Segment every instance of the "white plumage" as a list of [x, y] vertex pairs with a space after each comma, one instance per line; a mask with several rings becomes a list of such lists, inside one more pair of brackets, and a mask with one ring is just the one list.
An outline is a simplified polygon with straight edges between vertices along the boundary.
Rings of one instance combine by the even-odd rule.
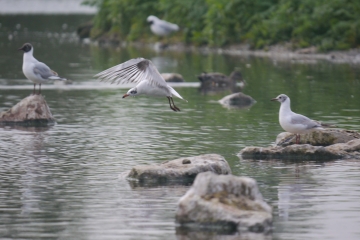
[[112, 83], [120, 84], [131, 83], [138, 83], [136, 87], [130, 89], [123, 97], [140, 95], [142, 94], [150, 96], [167, 97], [169, 101], [170, 108], [174, 111], [181, 111], [175, 105], [172, 97], [175, 96], [179, 98], [184, 100], [172, 87], [168, 85], [157, 69], [151, 61], [143, 58], [136, 58], [110, 68], [99, 73], [94, 76], [104, 81]]
[[302, 134], [310, 132], [316, 130], [323, 130], [321, 123], [318, 122], [308, 118], [308, 117], [292, 112], [290, 105], [290, 99], [287, 95], [283, 94], [280, 94], [279, 96], [271, 100], [273, 101], [277, 101], [281, 103], [279, 114], [279, 121], [281, 126], [285, 131], [296, 134], [296, 143], [298, 143], [300, 138], [300, 134]]
[[18, 50], [20, 50], [24, 51], [22, 68], [23, 72], [26, 77], [27, 78], [34, 83], [34, 87], [33, 94], [35, 94], [35, 88], [36, 84], [39, 84], [39, 90], [38, 94], [42, 93], [41, 92], [41, 84], [44, 83], [50, 82], [52, 80], [68, 80], [66, 79], [58, 76], [58, 74], [54, 71], [50, 69], [47, 65], [41, 62], [34, 58], [33, 53], [33, 47], [30, 43], [26, 43]]
[[179, 29], [178, 25], [165, 21], [160, 19], [155, 16], [152, 15], [148, 17], [147, 20], [150, 24], [151, 31], [156, 35], [161, 36], [166, 36], [173, 32], [175, 32], [179, 30]]

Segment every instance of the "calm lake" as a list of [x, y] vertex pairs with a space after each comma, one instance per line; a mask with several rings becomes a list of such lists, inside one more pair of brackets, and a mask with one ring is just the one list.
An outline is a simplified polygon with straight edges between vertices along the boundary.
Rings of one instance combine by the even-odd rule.
[[[143, 187], [134, 185], [120, 176], [135, 165], [160, 163], [165, 160], [210, 153], [222, 154], [229, 163], [234, 175], [255, 178], [266, 201], [273, 206], [274, 225], [273, 233], [265, 239], [360, 239], [360, 160], [315, 161], [241, 160], [236, 154], [246, 146], [267, 146], [275, 141], [276, 136], [283, 131], [278, 122], [279, 103], [269, 101], [281, 93], [287, 94], [292, 99], [292, 109], [311, 118], [334, 124], [345, 129], [360, 130], [360, 65], [334, 64], [324, 61], [301, 63], [291, 60], [282, 62], [261, 58], [167, 51], [157, 52], [151, 49], [128, 47], [121, 48], [101, 47], [80, 42], [77, 38], [75, 32], [78, 25], [91, 19], [91, 15], [8, 15], [0, 17], [0, 111], [6, 110], [32, 93], [33, 84], [22, 74], [22, 52], [17, 50], [25, 41], [33, 44], [35, 57], [47, 64], [60, 75], [74, 81], [71, 85], [46, 84], [42, 86], [43, 93], [57, 122], [55, 126], [44, 128], [26, 128], [0, 127], [0, 238], [5, 239], [179, 239], [183, 236], [198, 240], [194, 234], [177, 231], [174, 217], [178, 199], [188, 190], [190, 186], [173, 186]], [[118, 86], [100, 82], [92, 75], [137, 56], [151, 59], [161, 72], [174, 72], [182, 74], [187, 84], [178, 84], [173, 86], [188, 102], [174, 99], [181, 112], [170, 111], [166, 98], [151, 98], [141, 97], [121, 99], [130, 86]], [[231, 92], [208, 94], [200, 92], [197, 76], [203, 72], [221, 72], [228, 75], [235, 68], [240, 69], [246, 82], [243, 92], [258, 101], [253, 106], [243, 109], [227, 109], [217, 101]], [[219, 236], [204, 233], [205, 239], [240, 239], [241, 236]], [[250, 239], [264, 239], [260, 236]]]

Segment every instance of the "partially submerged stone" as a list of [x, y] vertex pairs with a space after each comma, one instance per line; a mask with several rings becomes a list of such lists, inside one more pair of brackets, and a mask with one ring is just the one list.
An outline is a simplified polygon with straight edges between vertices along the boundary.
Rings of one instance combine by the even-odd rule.
[[351, 158], [360, 159], [360, 139], [356, 139], [350, 141], [346, 143], [339, 143], [324, 147], [325, 146], [313, 146], [309, 144], [299, 144], [291, 145], [283, 147], [281, 146], [259, 147], [246, 147], [240, 151], [239, 156], [244, 159], [290, 159], [313, 160], [325, 160], [336, 159]]
[[8, 110], [0, 113], [0, 125], [14, 125], [37, 126], [45, 126], [50, 125], [55, 123], [55, 120], [53, 116], [50, 111], [50, 109], [42, 95], [30, 95], [22, 100], [14, 106]]
[[197, 175], [202, 172], [210, 171], [217, 174], [231, 174], [231, 170], [225, 158], [217, 154], [207, 154], [198, 156], [181, 158], [170, 161], [166, 161], [160, 164], [150, 165], [141, 165], [133, 167], [129, 174], [128, 173], [127, 178], [134, 179], [138, 180], [141, 185], [141, 183], [162, 184], [166, 184], [170, 182], [185, 183], [192, 183]]
[[300, 140], [300, 144], [295, 144], [295, 134], [284, 132], [278, 135], [274, 146], [264, 147], [246, 147], [240, 151], [239, 156], [244, 159], [286, 159], [293, 160], [291, 159], [312, 160], [323, 160], [351, 158], [360, 159], [360, 132], [341, 129], [326, 129], [321, 131], [316, 131], [306, 134], [301, 134]]
[[234, 93], [226, 96], [219, 100], [219, 103], [228, 108], [239, 108], [239, 109], [243, 108], [247, 108], [251, 106], [256, 102], [252, 97], [241, 92], [237, 92], [239, 93]]
[[193, 185], [179, 201], [176, 213], [176, 220], [182, 227], [195, 228], [205, 228], [221, 230], [228, 232], [260, 232], [265, 233], [270, 231], [272, 224], [272, 208], [264, 201], [260, 192], [254, 179], [246, 177], [239, 177], [231, 175], [216, 175], [210, 172], [198, 174]]
[[[355, 131], [340, 129], [329, 128], [324, 130], [311, 132], [306, 134], [301, 134], [300, 140], [300, 144], [309, 144], [315, 146], [327, 146], [338, 143], [345, 143], [352, 140], [356, 139], [360, 139], [360, 133]], [[275, 144], [279, 146], [286, 146], [290, 145], [295, 144], [295, 134], [290, 133], [286, 132], [282, 132], [277, 136]]]
[[183, 76], [181, 74], [175, 73], [161, 73], [161, 75], [165, 80], [167, 82], [184, 82]]

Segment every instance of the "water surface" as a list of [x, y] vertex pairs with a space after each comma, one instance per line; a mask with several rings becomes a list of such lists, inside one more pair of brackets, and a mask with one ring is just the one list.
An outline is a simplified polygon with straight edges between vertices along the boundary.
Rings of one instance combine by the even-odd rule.
[[[61, 75], [72, 80], [74, 84], [65, 86], [53, 84], [43, 85], [43, 93], [57, 121], [57, 125], [46, 128], [22, 128], [6, 127], [0, 128], [0, 236], [4, 238], [25, 239], [176, 239], [178, 234], [174, 220], [177, 200], [188, 190], [189, 186], [172, 186], [146, 187], [136, 186], [118, 176], [140, 164], [152, 164], [181, 157], [212, 153], [222, 154], [229, 163], [234, 175], [255, 177], [266, 201], [274, 207], [274, 229], [271, 239], [359, 239], [360, 209], [360, 163], [356, 160], [314, 161], [283, 161], [275, 160], [259, 161], [241, 160], [236, 154], [245, 146], [269, 146], [282, 130], [278, 122], [279, 104], [269, 100], [283, 92], [291, 97], [293, 110], [315, 119], [335, 124], [346, 129], [360, 130], [359, 66], [346, 64], [279, 62], [268, 59], [182, 52], [157, 52], [150, 49], [100, 47], [79, 42], [74, 34], [77, 24], [89, 20], [88, 16], [77, 15], [61, 16], [35, 16], [0, 16], [0, 43], [0, 111], [4, 111], [30, 94], [33, 86], [22, 74], [22, 53], [17, 50], [25, 42], [31, 42], [35, 49], [35, 57], [44, 62]], [[91, 76], [105, 69], [135, 57], [144, 57], [152, 60], [161, 72], [176, 72], [182, 74], [187, 83], [173, 86], [188, 102], [175, 98], [176, 105], [182, 110], [178, 113], [171, 111], [165, 98], [121, 98], [130, 86], [115, 86], [100, 82]], [[246, 82], [243, 92], [257, 100], [256, 105], [243, 109], [229, 109], [219, 105], [218, 100], [227, 95], [231, 91], [205, 95], [199, 91], [197, 77], [202, 71], [230, 74], [234, 68], [240, 68]]]

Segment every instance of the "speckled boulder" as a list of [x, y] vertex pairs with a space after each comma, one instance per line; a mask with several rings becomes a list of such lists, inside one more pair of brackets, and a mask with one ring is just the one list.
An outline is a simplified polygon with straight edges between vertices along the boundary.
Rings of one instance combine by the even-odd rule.
[[319, 160], [342, 159], [350, 159], [348, 158], [360, 159], [360, 139], [356, 139], [345, 143], [339, 143], [324, 147], [322, 146], [313, 146], [309, 144], [297, 144], [291, 145], [284, 147], [280, 146], [260, 147], [246, 147], [240, 151], [238, 157], [245, 159], [289, 159], [294, 160], [298, 159], [305, 160]]
[[149, 182], [159, 184], [165, 184], [172, 181], [179, 182], [183, 182], [192, 183], [195, 178], [199, 173], [203, 172], [210, 171], [217, 174], [231, 174], [231, 170], [225, 158], [220, 155], [216, 154], [206, 154], [204, 155], [181, 158], [170, 161], [166, 161], [160, 164], [150, 165], [141, 165], [133, 167], [131, 171], [127, 174], [127, 178], [132, 179], [137, 179], [140, 183], [145, 182]]
[[[328, 146], [334, 144], [341, 143], [345, 143], [352, 140], [360, 139], [360, 134], [359, 132], [341, 129], [336, 129], [331, 128], [323, 130], [311, 132], [306, 134], [301, 134], [300, 140], [300, 144], [309, 144], [315, 146]], [[295, 144], [295, 134], [285, 132], [278, 134], [275, 144], [279, 146], [286, 146], [290, 145]]]
[[266, 232], [270, 231], [272, 223], [272, 208], [264, 201], [260, 192], [254, 179], [246, 177], [239, 177], [231, 175], [217, 175], [210, 172], [198, 174], [193, 185], [183, 197], [179, 201], [176, 213], [176, 221], [183, 226], [189, 226], [192, 228], [204, 228], [217, 229], [221, 228], [228, 232]]
[[55, 120], [50, 111], [50, 109], [42, 95], [30, 95], [22, 100], [14, 106], [8, 110], [0, 113], [0, 125], [17, 125], [38, 126], [43, 126], [53, 124]]

